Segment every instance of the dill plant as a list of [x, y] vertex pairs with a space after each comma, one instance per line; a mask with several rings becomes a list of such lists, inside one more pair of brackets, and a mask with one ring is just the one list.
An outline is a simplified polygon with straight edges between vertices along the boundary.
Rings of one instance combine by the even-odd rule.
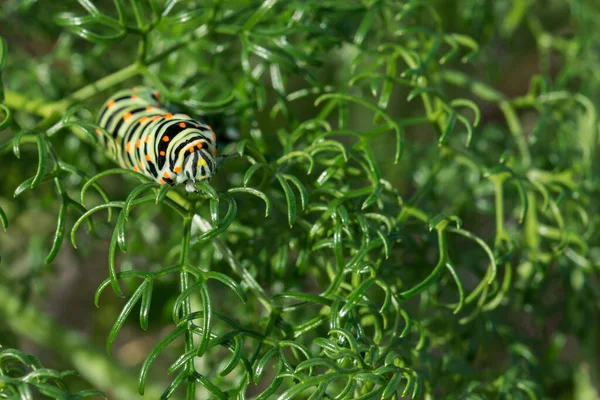
[[[320, 399], [441, 398], [450, 399], [591, 398], [598, 387], [598, 260], [597, 73], [597, 11], [591, 1], [420, 1], [238, 0], [230, 1], [87, 0], [54, 2], [8, 0], [2, 4], [0, 161], [2, 166], [0, 217], [3, 227], [0, 302], [2, 345], [15, 347], [25, 337], [52, 351], [110, 398], [192, 398]], [[210, 121], [221, 140], [221, 152], [237, 154], [198, 195], [185, 196], [179, 187], [161, 186], [136, 173], [116, 168], [95, 143], [95, 113], [104, 99], [118, 89], [142, 84], [157, 88], [173, 108]], [[154, 339], [135, 368], [137, 379], [115, 359], [96, 350], [93, 341], [64, 328], [39, 309], [39, 300], [57, 284], [52, 271], [69, 244], [77, 246], [78, 268], [86, 269], [101, 248], [108, 257], [94, 300], [103, 316], [80, 315], [95, 322], [110, 354], [122, 336], [148, 329]], [[31, 390], [53, 398], [98, 396], [96, 390], [71, 394], [60, 381], [64, 374], [49, 370], [26, 379], [9, 366], [9, 357], [34, 370], [40, 363], [14, 349], [0, 352], [0, 396], [26, 398]], [[534, 49], [536, 72], [519, 76], [511, 69]], [[513, 94], [485, 82], [515, 77], [522, 83]], [[44, 55], [31, 55], [21, 43], [37, 38], [33, 50], [46, 49]], [[570, 15], [564, 27], [555, 19]]]

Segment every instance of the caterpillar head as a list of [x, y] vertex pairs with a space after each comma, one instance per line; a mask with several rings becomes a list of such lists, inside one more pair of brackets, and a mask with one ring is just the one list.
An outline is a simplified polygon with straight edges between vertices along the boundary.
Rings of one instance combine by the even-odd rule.
[[216, 137], [211, 130], [201, 132], [204, 138], [197, 140], [186, 154], [183, 163], [183, 173], [186, 183], [186, 191], [189, 193], [198, 191], [195, 186], [196, 182], [210, 180], [217, 170], [216, 145]]

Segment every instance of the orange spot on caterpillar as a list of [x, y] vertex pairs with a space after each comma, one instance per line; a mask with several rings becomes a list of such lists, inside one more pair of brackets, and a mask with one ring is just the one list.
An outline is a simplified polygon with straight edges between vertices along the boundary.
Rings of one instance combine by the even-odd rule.
[[145, 140], [144, 141], [145, 143], [149, 143], [150, 139], [150, 136], [146, 136]]
[[167, 113], [165, 116], [165, 120], [169, 120], [173, 118], [173, 115], [171, 113]]
[[182, 168], [180, 166], [176, 166], [174, 169], [175, 173], [178, 173], [182, 171]]
[[154, 91], [153, 94], [153, 98], [154, 96], [157, 100], [160, 96], [160, 93], [158, 91]]
[[133, 168], [132, 169], [137, 172], [139, 171], [139, 168], [137, 166], [133, 166]]
[[198, 124], [194, 124], [195, 129], [196, 128], [199, 128], [199, 125]]
[[184, 122], [180, 122], [182, 123], [179, 123], [179, 127], [184, 128], [186, 127], [186, 124]]
[[145, 158], [147, 161], [151, 161], [151, 157], [148, 153], [145, 157]]
[[136, 95], [132, 95], [131, 98], [133, 100], [138, 99], [138, 96]]
[[165, 151], [162, 151], [162, 149], [159, 153], [160, 156], [165, 156], [166, 155]]
[[216, 141], [216, 136], [213, 132], [212, 137], [213, 141]]
[[194, 147], [193, 146], [188, 149], [190, 153], [193, 153], [194, 151]]
[[157, 121], [161, 119], [161, 117], [159, 116], [154, 116], [152, 119], [152, 121]]
[[145, 116], [140, 119], [140, 123], [142, 124], [149, 120], [149, 117]]
[[142, 140], [138, 139], [136, 141], [136, 146], [138, 149], [141, 148], [141, 141]]
[[206, 125], [207, 128], [212, 131], [212, 129], [210, 125]]
[[126, 112], [123, 117], [124, 120], [126, 121], [132, 118], [132, 114], [130, 112]]
[[126, 152], [131, 153], [132, 149], [131, 148], [131, 142], [127, 142], [125, 149], [126, 149]]
[[163, 175], [164, 178], [169, 178], [170, 176], [169, 172], [167, 171], [165, 171]]
[[169, 142], [170, 138], [167, 136], [165, 136], [161, 139], [165, 142]]
[[151, 106], [146, 106], [146, 111], [152, 111], [153, 107]]
[[199, 143], [195, 146], [199, 149], [202, 149], [203, 148], [203, 144], [201, 143]]
[[110, 100], [107, 104], [107, 108], [112, 108], [115, 104], [115, 100]]
[[141, 160], [139, 164], [142, 169], [144, 165], [143, 162], [143, 160], [142, 162]]
[[216, 155], [217, 154], [217, 150], [215, 147], [212, 151], [213, 155]]
[[165, 184], [166, 182], [161, 178], [159, 181], [160, 184]]

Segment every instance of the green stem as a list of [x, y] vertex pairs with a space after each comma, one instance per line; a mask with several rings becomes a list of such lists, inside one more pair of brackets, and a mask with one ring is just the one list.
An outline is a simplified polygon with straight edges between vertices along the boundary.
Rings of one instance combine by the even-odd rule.
[[442, 79], [454, 85], [467, 88], [478, 97], [484, 100], [495, 103], [499, 103], [508, 99], [500, 92], [480, 82], [473, 80], [467, 75], [458, 71], [446, 70], [441, 72]]
[[437, 232], [438, 236], [439, 256], [439, 260], [436, 266], [429, 276], [419, 283], [410, 289], [406, 291], [400, 293], [403, 299], [408, 299], [415, 296], [423, 291], [432, 284], [446, 266], [448, 259], [447, 247], [447, 243], [444, 229], [438, 229]]
[[526, 213], [525, 228], [526, 242], [528, 247], [532, 253], [532, 258], [536, 258], [539, 250], [540, 244], [540, 236], [538, 235], [538, 231], [539, 225], [537, 213], [536, 199], [535, 194], [531, 192], [527, 192], [527, 197], [530, 211]]
[[6, 90], [5, 93], [5, 104], [11, 109], [23, 111], [46, 118], [49, 118], [56, 113], [58, 113], [56, 103], [48, 103], [41, 99], [34, 99], [22, 95], [14, 91]]
[[[81, 376], [87, 380], [96, 388], [108, 394], [109, 398], [130, 399], [142, 399], [137, 393], [137, 378], [130, 375], [126, 369], [116, 364], [114, 359], [110, 358], [105, 352], [98, 349], [83, 336], [75, 331], [65, 329], [39, 310], [30, 304], [25, 304], [20, 301], [18, 295], [14, 293], [6, 286], [0, 283], [0, 319], [13, 331], [17, 334], [28, 338], [45, 349], [57, 349], [55, 356], [72, 366]], [[147, 391], [147, 399], [159, 399], [163, 390], [150, 386]]]
[[100, 92], [112, 87], [136, 75], [140, 72], [140, 66], [137, 64], [132, 64], [120, 70], [86, 86], [73, 93], [57, 104], [63, 104], [64, 110], [73, 104], [81, 102]]
[[529, 168], [531, 164], [531, 156], [527, 142], [522, 127], [515, 111], [510, 103], [503, 94], [490, 87], [483, 83], [472, 80], [468, 75], [458, 71], [448, 70], [440, 72], [442, 79], [456, 86], [465, 87], [478, 97], [484, 100], [496, 103], [504, 114], [509, 130], [513, 137], [520, 152], [522, 164], [525, 169]]
[[495, 213], [496, 221], [496, 243], [504, 237], [504, 219], [503, 186], [504, 179], [494, 179], [495, 187], [495, 207], [496, 215]]
[[[184, 227], [180, 257], [180, 265], [185, 266], [188, 262], [188, 258], [189, 252], [192, 220], [191, 216], [184, 217]], [[189, 326], [185, 333], [184, 339], [185, 345], [185, 349], [184, 353], [186, 354], [194, 349], [193, 330], [193, 321], [189, 321], [185, 323]], [[189, 273], [186, 268], [182, 268], [180, 274], [180, 290], [183, 294], [191, 285], [191, 278]], [[191, 300], [190, 296], [186, 296], [183, 301], [181, 309], [181, 317], [185, 317], [192, 313]], [[193, 400], [195, 396], [195, 390], [196, 382], [190, 378], [187, 383], [186, 398], [189, 400]], [[191, 377], [195, 371], [194, 363], [194, 359], [192, 356], [186, 363], [186, 370]], [[208, 334], [206, 331], [204, 334]]]
[[[258, 299], [269, 312], [272, 310], [272, 306], [271, 301], [262, 288], [254, 278], [241, 264], [237, 259], [230, 248], [218, 238], [214, 238], [212, 241], [213, 246], [218, 250], [229, 263], [233, 271], [239, 275], [248, 288]], [[177, 191], [171, 190], [167, 195], [167, 197], [180, 206], [188, 211], [191, 207], [190, 202]], [[205, 232], [212, 230], [213, 226], [206, 220], [196, 213], [193, 217], [193, 222], [198, 224], [201, 230]]]
[[34, 99], [24, 96], [19, 93], [9, 90], [5, 91], [5, 104], [11, 109], [23, 111], [49, 119], [65, 113], [68, 108], [74, 104], [81, 102], [104, 90], [112, 87], [140, 73], [140, 68], [138, 64], [133, 64], [118, 71], [80, 89], [64, 99], [53, 103], [49, 103], [41, 99]]
[[519, 150], [524, 168], [528, 170], [531, 165], [531, 156], [522, 126], [515, 111], [509, 101], [503, 101], [498, 105], [504, 114], [508, 127], [516, 143]]

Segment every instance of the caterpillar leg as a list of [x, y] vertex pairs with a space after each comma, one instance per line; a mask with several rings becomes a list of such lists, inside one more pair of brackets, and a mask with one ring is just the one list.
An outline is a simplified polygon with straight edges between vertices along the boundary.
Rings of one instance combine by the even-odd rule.
[[191, 180], [187, 180], [185, 186], [186, 194], [195, 193], [199, 192], [199, 191], [195, 186], [195, 181]]

